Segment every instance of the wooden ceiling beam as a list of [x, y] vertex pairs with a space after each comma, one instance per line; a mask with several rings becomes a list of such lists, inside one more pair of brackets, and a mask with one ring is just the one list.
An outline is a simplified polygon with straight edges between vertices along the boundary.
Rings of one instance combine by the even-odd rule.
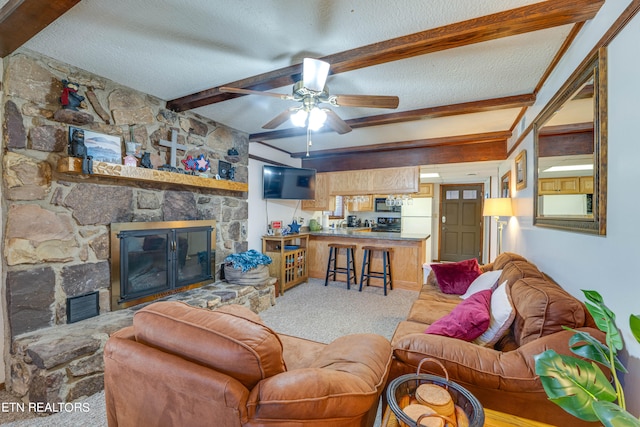
[[[448, 25], [322, 57], [321, 59], [331, 64], [331, 73], [335, 74], [440, 51], [516, 35], [585, 21], [593, 18], [604, 3], [604, 0], [548, 0], [542, 2]], [[183, 111], [246, 95], [219, 92], [219, 87], [228, 86], [256, 90], [268, 90], [292, 84], [299, 79], [302, 71], [302, 64], [296, 64], [291, 66], [243, 79], [182, 97], [167, 102], [167, 108], [176, 111]]]
[[65, 13], [81, 0], [9, 0], [0, 10], [0, 57], [4, 57], [10, 54], [39, 32]]
[[[352, 129], [372, 126], [385, 125], [403, 122], [458, 115], [490, 111], [512, 108], [519, 108], [532, 105], [535, 101], [535, 95], [531, 94], [518, 95], [449, 105], [426, 108], [396, 113], [384, 114], [346, 120], [346, 122]], [[262, 141], [292, 137], [301, 136], [306, 134], [306, 128], [289, 128], [287, 129], [252, 134], [248, 137], [250, 141]], [[325, 130], [321, 132], [329, 132], [332, 130]]]
[[326, 150], [317, 150], [312, 152], [308, 157], [305, 152], [290, 153], [292, 158], [302, 158], [306, 159], [340, 155], [359, 154], [366, 152], [368, 155], [375, 152], [396, 152], [400, 150], [409, 150], [425, 148], [468, 145], [495, 142], [502, 142], [506, 144], [507, 139], [513, 134], [509, 131], [498, 131], [485, 133], [436, 138], [432, 138], [370, 145], [349, 147]]

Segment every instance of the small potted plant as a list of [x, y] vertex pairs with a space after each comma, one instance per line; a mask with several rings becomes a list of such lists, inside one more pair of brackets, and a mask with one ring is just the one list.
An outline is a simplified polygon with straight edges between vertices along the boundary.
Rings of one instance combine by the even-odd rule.
[[[582, 358], [558, 354], [553, 350], [548, 350], [536, 356], [536, 371], [550, 400], [574, 416], [586, 421], [600, 421], [605, 427], [640, 427], [640, 420], [626, 411], [624, 391], [618, 378], [618, 372], [627, 373], [626, 369], [617, 356], [618, 351], [623, 350], [623, 339], [615, 323], [615, 315], [604, 303], [599, 292], [582, 290], [586, 297], [586, 307], [593, 317], [598, 328], [606, 334], [606, 345], [595, 339], [588, 333], [565, 328], [577, 332], [569, 339], [569, 345], [572, 352]], [[630, 327], [635, 339], [640, 343], [640, 316], [630, 315]], [[605, 365], [611, 372], [611, 382], [595, 362]]]

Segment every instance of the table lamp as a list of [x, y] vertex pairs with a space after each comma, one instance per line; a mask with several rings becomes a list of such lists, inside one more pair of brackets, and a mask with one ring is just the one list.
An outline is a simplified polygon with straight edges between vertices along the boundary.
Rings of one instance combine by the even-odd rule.
[[501, 221], [499, 217], [512, 216], [513, 214], [511, 198], [489, 198], [491, 199], [484, 199], [483, 216], [492, 216], [495, 218], [498, 225], [498, 254], [502, 253], [502, 234], [504, 226], [508, 221]]

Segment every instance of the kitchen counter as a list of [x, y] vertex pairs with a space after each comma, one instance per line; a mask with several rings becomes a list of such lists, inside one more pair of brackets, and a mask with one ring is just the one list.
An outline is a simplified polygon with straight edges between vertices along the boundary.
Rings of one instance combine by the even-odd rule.
[[[391, 268], [394, 288], [419, 291], [423, 284], [423, 265], [426, 261], [427, 253], [426, 247], [430, 235], [410, 233], [380, 232], [371, 231], [367, 228], [337, 228], [310, 232], [308, 260], [309, 277], [325, 279], [329, 252], [328, 245], [332, 243], [351, 244], [356, 245], [355, 258], [355, 264], [359, 287], [363, 256], [363, 246], [378, 246], [382, 248], [392, 248], [391, 259]], [[382, 271], [382, 256], [381, 252], [374, 252], [372, 259], [371, 271]], [[346, 265], [345, 252], [341, 251], [338, 260], [339, 265]], [[382, 287], [382, 279], [371, 279], [371, 286]], [[338, 275], [338, 280], [345, 280], [345, 275]]]
[[373, 231], [369, 228], [346, 228], [330, 229], [318, 231], [315, 231], [308, 233], [312, 236], [346, 236], [354, 238], [371, 239], [398, 240], [425, 240], [431, 236], [427, 234], [405, 233], [389, 232], [383, 232]]

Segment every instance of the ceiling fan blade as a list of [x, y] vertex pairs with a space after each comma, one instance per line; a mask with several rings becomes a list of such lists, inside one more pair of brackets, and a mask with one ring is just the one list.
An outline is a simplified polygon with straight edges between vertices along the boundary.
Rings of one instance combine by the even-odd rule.
[[393, 109], [397, 108], [399, 103], [399, 98], [395, 96], [359, 95], [336, 95], [331, 98], [335, 98], [335, 104], [339, 106], [350, 107], [384, 108]]
[[303, 86], [311, 91], [318, 92], [322, 92], [325, 86], [326, 80], [329, 72], [330, 64], [324, 61], [311, 58], [304, 58], [303, 63]]
[[281, 94], [270, 92], [265, 92], [252, 90], [248, 89], [229, 87], [220, 87], [217, 89], [221, 92], [225, 92], [243, 94], [250, 95], [250, 94], [263, 96], [267, 96], [274, 97], [286, 100], [294, 99], [289, 95]]
[[323, 110], [327, 115], [326, 120], [326, 124], [333, 129], [339, 134], [344, 134], [352, 131], [352, 128], [333, 111], [325, 108], [321, 110]]
[[296, 110], [294, 109], [287, 109], [278, 115], [273, 119], [261, 127], [264, 129], [274, 129], [276, 128], [288, 120], [293, 112]]

